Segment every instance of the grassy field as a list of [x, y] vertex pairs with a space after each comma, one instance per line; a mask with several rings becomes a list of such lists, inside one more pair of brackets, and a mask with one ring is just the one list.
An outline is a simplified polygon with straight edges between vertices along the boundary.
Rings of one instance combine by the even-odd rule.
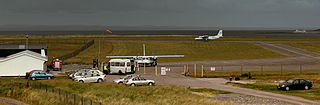
[[[201, 42], [193, 41], [189, 42], [173, 41], [118, 41], [112, 42], [108, 41], [100, 42], [100, 58], [102, 61], [106, 61], [105, 56], [110, 56], [123, 55], [132, 56], [143, 55], [143, 50], [142, 45], [146, 43], [147, 49], [146, 55], [185, 55], [185, 58], [161, 58], [157, 61], [162, 62], [170, 62], [193, 61], [219, 60], [247, 59], [268, 58], [286, 57], [285, 56], [262, 48], [252, 44], [236, 42]], [[96, 43], [91, 47], [77, 56], [73, 58], [67, 60], [66, 62], [79, 62], [92, 63], [91, 59], [95, 58], [98, 57], [99, 43]], [[90, 59], [89, 61], [83, 61], [83, 59]]]
[[[192, 61], [221, 60], [248, 59], [267, 58], [271, 58], [286, 57], [286, 56], [264, 49], [255, 45], [241, 42], [223, 42], [226, 41], [278, 41], [290, 43], [293, 41], [303, 41], [315, 43], [319, 42], [319, 38], [311, 38], [289, 37], [272, 37], [258, 36], [254, 37], [250, 36], [227, 36], [223, 38], [213, 41], [205, 42], [193, 41], [194, 35], [157, 35], [153, 36], [141, 35], [104, 35], [106, 36], [98, 35], [71, 35], [61, 36], [58, 35], [54, 36], [30, 36], [30, 44], [47, 44], [48, 46], [49, 62], [54, 57], [62, 56], [75, 50], [80, 48], [86, 42], [94, 39], [96, 43], [91, 47], [83, 52], [79, 55], [73, 58], [66, 60], [65, 63], [92, 63], [92, 59], [99, 57], [102, 61], [106, 61], [105, 56], [108, 55], [142, 55], [142, 44], [147, 44], [147, 55], [156, 55], [179, 54], [183, 54], [187, 56], [184, 58], [173, 58], [159, 59], [159, 62], [169, 62]], [[0, 43], [15, 43], [24, 44], [26, 39], [22, 35], [10, 36], [0, 35]], [[100, 46], [100, 58], [98, 52], [99, 50], [99, 44]], [[312, 49], [313, 44], [309, 44], [311, 47], [308, 49]]]
[[[211, 90], [199, 89], [191, 89], [184, 87], [165, 85], [148, 86], [132, 87], [110, 83], [77, 83], [70, 80], [65, 77], [61, 77], [51, 80], [41, 80], [35, 81], [46, 85], [54, 87], [54, 88], [63, 90], [100, 102], [108, 104], [117, 105], [121, 104], [132, 105], [170, 105], [174, 104], [193, 105], [230, 105], [230, 103], [223, 102], [210, 100], [203, 96], [195, 95], [190, 92], [194, 91], [202, 93], [206, 91], [211, 94], [226, 93], [224, 92]], [[63, 99], [55, 98], [58, 94], [47, 92], [44, 90], [39, 89], [23, 88], [16, 88], [14, 93], [19, 94], [17, 99], [28, 103], [46, 105], [63, 105]], [[1, 78], [0, 83], [3, 87], [0, 87], [0, 95], [10, 94], [10, 90], [7, 88], [13, 88], [8, 85], [10, 81], [15, 81], [26, 82], [26, 80], [19, 78]]]
[[[254, 84], [248, 85], [232, 84], [232, 85], [259, 90], [277, 93], [283, 94], [296, 96], [314, 100], [320, 100], [320, 71], [318, 70], [314, 70], [312, 71], [302, 71], [300, 74], [300, 71], [284, 71], [283, 70], [282, 75], [280, 71], [264, 71], [263, 73], [258, 71], [252, 71], [249, 73], [251, 73], [254, 79], [249, 79], [245, 76], [241, 78], [241, 72], [214, 72], [206, 73], [206, 77], [220, 77], [225, 78], [227, 79], [229, 74], [232, 74], [235, 78], [235, 76], [239, 76], [241, 80], [254, 80], [257, 82]], [[312, 82], [314, 87], [310, 90], [297, 90], [285, 91], [277, 90], [276, 85], [278, 83], [274, 82], [277, 81], [290, 79], [292, 78], [302, 78], [313, 81]], [[250, 72], [243, 72], [242, 73], [242, 74], [247, 73], [247, 74]]]
[[316, 42], [304, 42], [290, 43], [287, 42], [287, 43], [284, 42], [283, 44], [298, 48], [300, 48], [300, 49], [315, 53], [320, 54], [320, 42], [318, 41]]

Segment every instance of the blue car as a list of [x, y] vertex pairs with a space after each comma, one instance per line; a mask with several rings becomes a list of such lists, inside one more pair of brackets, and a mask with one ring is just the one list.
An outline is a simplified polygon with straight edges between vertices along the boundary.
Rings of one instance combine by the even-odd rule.
[[46, 72], [45, 71], [37, 70], [35, 71], [33, 71], [29, 74], [31, 74], [29, 77], [29, 79], [33, 80], [42, 79], [53, 79], [54, 77], [54, 75]]

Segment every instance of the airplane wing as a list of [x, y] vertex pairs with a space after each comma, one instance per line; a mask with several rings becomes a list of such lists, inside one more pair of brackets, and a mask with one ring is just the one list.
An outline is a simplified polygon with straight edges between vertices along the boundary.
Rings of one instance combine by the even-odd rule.
[[157, 55], [159, 56], [155, 56], [153, 57], [159, 58], [163, 58], [176, 57], [184, 57], [184, 55]]
[[139, 56], [106, 56], [106, 58], [137, 58]]

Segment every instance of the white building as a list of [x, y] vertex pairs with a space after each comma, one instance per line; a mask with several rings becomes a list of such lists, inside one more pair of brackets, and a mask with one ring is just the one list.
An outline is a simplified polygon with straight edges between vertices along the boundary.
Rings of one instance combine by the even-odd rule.
[[[47, 66], [47, 57], [45, 53], [45, 49], [41, 49], [40, 53], [28, 50], [23, 50], [10, 55], [4, 57], [0, 57], [0, 76], [25, 76], [26, 72], [28, 72], [32, 70], [46, 70]], [[14, 51], [18, 51], [16, 50], [11, 50]], [[7, 50], [6, 50], [7, 52], [9, 51]]]

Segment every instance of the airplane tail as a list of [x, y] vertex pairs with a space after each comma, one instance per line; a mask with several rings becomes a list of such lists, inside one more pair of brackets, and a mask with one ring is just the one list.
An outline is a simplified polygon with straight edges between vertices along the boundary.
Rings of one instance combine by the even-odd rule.
[[223, 37], [223, 30], [219, 30], [218, 34], [216, 35], [219, 37]]

